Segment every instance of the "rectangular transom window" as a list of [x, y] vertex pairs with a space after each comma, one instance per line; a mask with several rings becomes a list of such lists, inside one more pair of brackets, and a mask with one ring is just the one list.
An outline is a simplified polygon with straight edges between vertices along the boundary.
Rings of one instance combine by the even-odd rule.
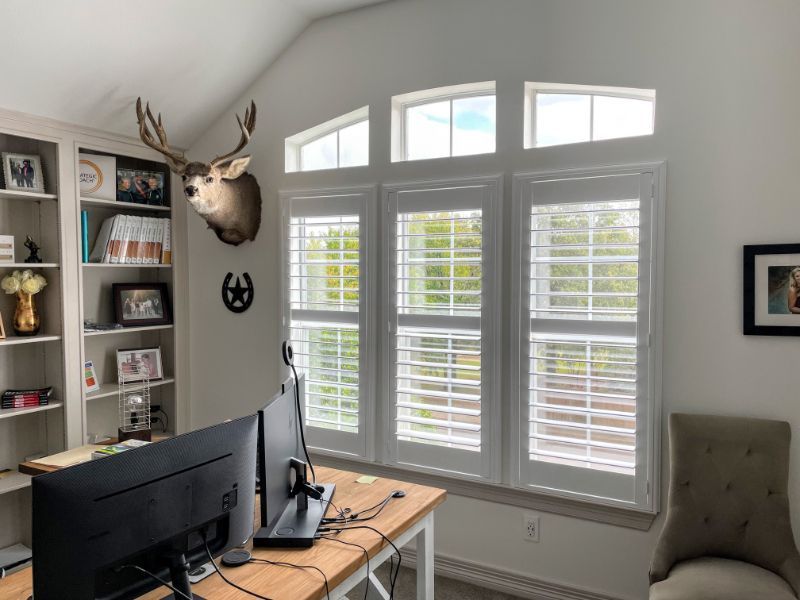
[[392, 232], [391, 236], [389, 296], [392, 300], [390, 326], [394, 338], [391, 342], [389, 396], [392, 400], [390, 430], [395, 439], [391, 451], [393, 461], [474, 476], [489, 477], [492, 454], [491, 440], [498, 400], [494, 392], [495, 296], [496, 282], [494, 214], [499, 186], [496, 180], [476, 180], [474, 185], [449, 186], [397, 187], [387, 189]]
[[526, 82], [525, 133], [525, 148], [540, 147], [649, 135], [654, 134], [655, 90], [643, 89]]
[[656, 166], [649, 169], [556, 176], [516, 176], [522, 244], [519, 249], [521, 264], [519, 395], [519, 475], [522, 485], [592, 496], [647, 507], [650, 502], [648, 483], [654, 466], [652, 444], [657, 413], [655, 323], [655, 282], [658, 209], [657, 185], [660, 172]]
[[392, 134], [392, 162], [491, 153], [495, 152], [496, 118], [495, 82], [483, 82], [420, 91], [392, 97]]
[[368, 199], [375, 196], [363, 190], [333, 196], [325, 194], [314, 195], [282, 194], [285, 227], [286, 277], [286, 297], [284, 325], [294, 349], [298, 371], [305, 373], [305, 421], [309, 431], [309, 444], [319, 448], [361, 455], [365, 454], [365, 416], [370, 409], [365, 404], [370, 374], [366, 349], [366, 320], [367, 294], [366, 290], [365, 221]]
[[360, 109], [336, 118], [285, 139], [285, 172], [308, 171], [369, 165], [369, 106]]

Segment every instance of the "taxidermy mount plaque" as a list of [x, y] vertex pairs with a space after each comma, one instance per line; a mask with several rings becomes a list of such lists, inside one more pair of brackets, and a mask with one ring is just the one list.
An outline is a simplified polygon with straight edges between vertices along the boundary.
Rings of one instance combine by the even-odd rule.
[[222, 297], [224, 305], [232, 312], [237, 313], [243, 313], [251, 306], [254, 296], [254, 288], [252, 280], [248, 272], [244, 272], [242, 276], [246, 285], [242, 286], [240, 277], [236, 277], [235, 285], [230, 285], [234, 275], [229, 272], [225, 277], [222, 286]]
[[[183, 154], [170, 150], [160, 114], [155, 119], [147, 103], [143, 111], [140, 97], [136, 104], [140, 137], [145, 144], [163, 154], [170, 169], [182, 177], [185, 197], [189, 203], [207, 223], [221, 241], [236, 246], [247, 240], [255, 240], [261, 222], [261, 202], [260, 189], [256, 178], [245, 171], [250, 161], [250, 156], [232, 158], [248, 144], [255, 127], [256, 117], [256, 108], [253, 101], [245, 113], [244, 121], [236, 115], [241, 132], [240, 142], [233, 151], [215, 158], [208, 163], [188, 161]], [[150, 132], [150, 125], [154, 129], [156, 137]]]

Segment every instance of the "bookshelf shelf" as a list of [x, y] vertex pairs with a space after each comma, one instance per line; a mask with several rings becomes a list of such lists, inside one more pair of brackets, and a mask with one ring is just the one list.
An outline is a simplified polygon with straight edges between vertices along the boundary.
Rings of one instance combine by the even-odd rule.
[[0, 199], [19, 200], [25, 200], [38, 202], [45, 201], [53, 201], [58, 199], [57, 194], [50, 194], [0, 189]]
[[136, 268], [142, 269], [143, 268], [147, 269], [154, 268], [172, 268], [172, 264], [135, 264], [103, 263], [82, 263], [83, 268], [127, 268], [131, 269]]
[[[107, 384], [102, 384], [99, 390], [86, 394], [86, 399], [87, 401], [116, 396], [118, 393], [119, 385], [115, 383], [111, 383]], [[150, 381], [150, 387], [153, 388], [172, 384], [176, 383], [174, 377], [167, 377], [163, 379], [155, 381]]]
[[126, 210], [162, 212], [171, 212], [171, 206], [155, 206], [108, 200], [81, 197], [80, 202], [82, 207], [96, 207], [119, 210]]
[[63, 402], [52, 402], [43, 406], [9, 409], [0, 409], [0, 420], [10, 418], [51, 410], [63, 407]]
[[4, 268], [19, 269], [30, 269], [34, 270], [39, 269], [59, 269], [60, 265], [57, 263], [8, 263], [6, 264], [0, 264], [0, 267]]
[[59, 341], [62, 339], [62, 335], [40, 335], [27, 337], [15, 336], [11, 335], [4, 340], [0, 340], [0, 347], [5, 346], [29, 344]]
[[18, 472], [14, 472], [0, 479], [0, 495], [26, 488], [30, 486], [32, 477]]
[[108, 330], [98, 331], [85, 331], [83, 335], [86, 337], [120, 334], [137, 333], [170, 329], [171, 329], [175, 326], [170, 324], [171, 325], [163, 325], [139, 327], [126, 327]]

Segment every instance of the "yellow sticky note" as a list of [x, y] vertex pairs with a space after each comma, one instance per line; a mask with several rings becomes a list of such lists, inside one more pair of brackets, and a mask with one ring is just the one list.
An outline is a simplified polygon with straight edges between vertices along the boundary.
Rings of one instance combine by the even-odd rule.
[[378, 478], [379, 477], [371, 476], [367, 476], [366, 475], [359, 477], [356, 481], [357, 483], [366, 484], [371, 484], [375, 482]]

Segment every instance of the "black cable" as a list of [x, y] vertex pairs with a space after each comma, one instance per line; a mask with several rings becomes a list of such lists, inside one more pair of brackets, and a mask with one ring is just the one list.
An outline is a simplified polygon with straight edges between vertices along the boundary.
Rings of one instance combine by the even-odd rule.
[[329, 582], [327, 577], [321, 569], [312, 565], [301, 565], [278, 561], [272, 561], [261, 558], [251, 558], [249, 562], [254, 563], [264, 563], [277, 566], [288, 567], [302, 570], [307, 569], [313, 569], [323, 576], [327, 600], [330, 600]]
[[172, 585], [149, 571], [137, 565], [131, 564], [126, 564], [117, 568], [117, 570], [121, 570], [129, 568], [137, 570], [147, 575], [162, 585], [172, 590], [176, 597], [179, 595], [188, 600], [193, 600], [192, 598], [176, 588]]
[[202, 535], [206, 553], [217, 574], [229, 585], [243, 592], [261, 600], [273, 600], [268, 597], [260, 595], [254, 592], [248, 590], [227, 579], [214, 561], [206, 540], [205, 531]]
[[[320, 539], [324, 539], [336, 542], [345, 545], [359, 548], [363, 551], [366, 558], [366, 565], [368, 575], [370, 572], [370, 561], [368, 552], [366, 548], [358, 544], [353, 543], [342, 540], [335, 537], [324, 536], [320, 536]], [[367, 585], [365, 585], [365, 592], [364, 599], [367, 600], [369, 591], [368, 578], [367, 576]]]
[[296, 411], [298, 422], [298, 428], [300, 433], [303, 449], [307, 463], [311, 471], [312, 477], [312, 483], [316, 485], [316, 477], [314, 467], [310, 458], [304, 435], [304, 423], [301, 410], [301, 406], [299, 390], [299, 379], [293, 361], [288, 363], [294, 375], [295, 389]]
[[402, 557], [396, 545], [384, 534], [376, 528], [366, 525], [356, 525], [337, 528], [327, 528], [322, 529], [323, 533], [327, 529], [327, 531], [340, 533], [344, 531], [355, 529], [368, 529], [380, 535], [393, 549], [398, 556], [398, 565], [393, 575], [391, 565], [390, 566], [390, 598], [393, 598], [394, 590], [397, 578], [399, 576], [399, 572], [402, 560]]
[[[392, 493], [379, 503], [369, 508], [363, 509], [357, 513], [353, 513], [350, 508], [340, 509], [331, 503], [337, 511], [339, 517], [329, 518], [325, 518], [321, 521], [326, 524], [343, 524], [363, 522], [371, 520], [379, 516], [384, 509], [394, 497]], [[378, 508], [377, 513], [364, 517], [360, 516], [367, 513]]]

